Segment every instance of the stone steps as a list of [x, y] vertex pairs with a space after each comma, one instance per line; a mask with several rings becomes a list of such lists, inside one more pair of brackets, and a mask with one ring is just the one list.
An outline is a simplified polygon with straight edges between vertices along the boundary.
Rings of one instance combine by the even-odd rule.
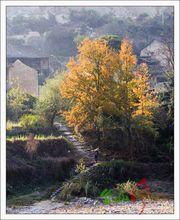
[[91, 164], [94, 159], [94, 152], [86, 147], [85, 144], [86, 143], [81, 142], [80, 143], [72, 133], [70, 129], [64, 125], [62, 125], [59, 123], [55, 123], [55, 125], [60, 131], [62, 136], [64, 136], [69, 141], [75, 146], [77, 151], [79, 154], [80, 155], [85, 159], [91, 162]]

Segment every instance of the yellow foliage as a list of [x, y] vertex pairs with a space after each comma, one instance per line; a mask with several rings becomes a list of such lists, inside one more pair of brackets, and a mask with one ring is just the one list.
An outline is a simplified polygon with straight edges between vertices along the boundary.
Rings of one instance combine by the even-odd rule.
[[122, 42], [118, 53], [111, 49], [110, 48], [105, 40], [99, 39], [92, 40], [85, 38], [78, 48], [78, 55], [75, 60], [73, 57], [69, 61], [67, 65], [68, 70], [65, 78], [61, 85], [60, 90], [62, 97], [69, 100], [71, 104], [70, 110], [64, 112], [67, 122], [72, 126], [91, 128], [97, 128], [100, 124], [102, 118], [102, 114], [107, 114], [105, 115], [120, 117], [124, 119], [126, 125], [129, 126], [132, 120], [138, 116], [145, 116], [149, 117], [149, 121], [144, 121], [145, 124], [151, 124], [152, 108], [156, 106], [157, 102], [150, 89], [149, 80], [148, 69], [146, 64], [143, 64], [135, 71], [137, 63], [136, 57], [133, 53], [133, 49], [132, 45], [126, 37]]
[[66, 112], [65, 116], [70, 125], [75, 126], [75, 125], [82, 126], [97, 126], [97, 119], [98, 111], [99, 107], [103, 107], [107, 100], [111, 95], [110, 89], [114, 83], [113, 75], [118, 71], [118, 56], [112, 51], [104, 40], [93, 40], [85, 39], [82, 43], [78, 49], [78, 53], [77, 60], [71, 59], [67, 65], [69, 71], [64, 81], [61, 86], [60, 91], [63, 97], [72, 100], [73, 106], [70, 111]]
[[[134, 83], [133, 91], [136, 96], [136, 98], [139, 100], [133, 105], [135, 106], [135, 110], [133, 113], [133, 117], [141, 116], [145, 116], [147, 119], [151, 120], [152, 118], [152, 109], [158, 105], [158, 104], [157, 100], [151, 88], [149, 83], [150, 79], [149, 73], [148, 72], [148, 68], [147, 64], [144, 63], [140, 65], [140, 66], [136, 72], [135, 74]], [[146, 123], [148, 123], [147, 120]]]
[[137, 63], [137, 61], [136, 57], [133, 53], [133, 49], [132, 45], [128, 39], [126, 38], [122, 41], [119, 54], [120, 67], [121, 73], [121, 80], [125, 81], [126, 83], [130, 80], [131, 80], [133, 76], [132, 72], [135, 67]]

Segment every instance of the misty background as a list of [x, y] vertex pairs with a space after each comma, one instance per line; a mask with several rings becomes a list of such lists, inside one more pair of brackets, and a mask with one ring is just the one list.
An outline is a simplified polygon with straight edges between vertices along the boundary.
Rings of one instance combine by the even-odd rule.
[[7, 57], [49, 57], [51, 64], [52, 72], [58, 69], [64, 69], [69, 57], [76, 55], [78, 42], [82, 40], [84, 37], [97, 38], [108, 35], [112, 35], [120, 39], [120, 40], [126, 36], [134, 43], [134, 51], [138, 57], [141, 51], [141, 50], [150, 44], [154, 39], [159, 41], [163, 38], [169, 38], [173, 39], [173, 24], [174, 20], [173, 7], [101, 7], [48, 7], [37, 7], [16, 7], [7, 7]]

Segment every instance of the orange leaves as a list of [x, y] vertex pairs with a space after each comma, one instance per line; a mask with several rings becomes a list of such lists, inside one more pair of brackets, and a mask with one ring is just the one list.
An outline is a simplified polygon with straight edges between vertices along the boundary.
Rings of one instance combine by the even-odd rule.
[[78, 49], [78, 54], [76, 59], [71, 58], [67, 65], [68, 71], [63, 83], [61, 85], [60, 91], [63, 98], [70, 100], [71, 105], [68, 110], [64, 114], [66, 119], [71, 126], [98, 127], [98, 124], [102, 115], [121, 117], [125, 118], [126, 124], [135, 118], [140, 115], [151, 117], [152, 114], [151, 107], [155, 106], [156, 101], [150, 91], [148, 69], [147, 65], [143, 64], [134, 72], [137, 62], [136, 57], [133, 53], [132, 45], [127, 38], [122, 41], [120, 49], [118, 53], [110, 49], [106, 41], [101, 39], [97, 39], [91, 40], [87, 38], [81, 43]]
[[119, 59], [122, 72], [124, 72], [126, 76], [128, 72], [129, 73], [132, 73], [132, 71], [135, 67], [137, 62], [136, 56], [134, 55], [133, 54], [133, 49], [132, 45], [126, 37], [122, 42], [121, 45], [119, 55]]
[[108, 93], [110, 88], [113, 81], [113, 77], [114, 73], [118, 68], [117, 55], [108, 47], [107, 43], [103, 40], [91, 40], [86, 38], [82, 43], [78, 49], [78, 53], [77, 60], [71, 59], [67, 65], [69, 71], [64, 81], [61, 86], [60, 91], [64, 98], [74, 100], [74, 104], [69, 111], [65, 113], [66, 118], [68, 122], [72, 125], [76, 125], [80, 126], [85, 124], [87, 125], [96, 124], [96, 116], [98, 113], [98, 108], [104, 104], [107, 95], [109, 97]]
[[142, 116], [144, 116], [143, 120], [144, 119], [146, 118], [147, 119], [142, 123], [147, 124], [148, 120], [150, 122], [152, 118], [152, 109], [158, 105], [156, 98], [153, 94], [151, 90], [149, 82], [150, 80], [148, 70], [148, 66], [144, 63], [140, 65], [140, 66], [136, 72], [134, 81], [136, 86], [133, 88], [133, 92], [134, 92], [138, 100], [134, 105], [136, 108], [134, 112], [133, 113], [133, 117]]

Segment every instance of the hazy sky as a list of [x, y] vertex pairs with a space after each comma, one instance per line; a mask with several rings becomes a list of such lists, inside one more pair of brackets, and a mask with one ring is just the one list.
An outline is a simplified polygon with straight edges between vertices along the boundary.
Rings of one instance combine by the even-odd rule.
[[42, 15], [47, 13], [50, 12], [57, 15], [60, 14], [64, 14], [68, 12], [70, 10], [80, 10], [84, 8], [89, 9], [93, 9], [97, 11], [102, 14], [112, 12], [117, 16], [127, 16], [125, 15], [132, 17], [137, 16], [142, 13], [146, 13], [150, 15], [150, 16], [154, 16], [155, 14], [160, 13], [163, 11], [172, 11], [173, 9], [173, 7], [153, 7], [137, 6], [139, 7], [132, 6], [126, 7], [128, 6], [114, 7], [78, 7], [80, 6], [74, 7], [62, 7], [58, 6], [54, 7], [47, 6], [39, 7], [40, 6], [32, 7], [28, 6], [24, 7], [23, 6], [19, 7], [20, 6], [16, 6], [14, 7], [11, 6], [7, 7], [7, 16], [9, 17], [13, 17], [17, 15], [32, 16]]

